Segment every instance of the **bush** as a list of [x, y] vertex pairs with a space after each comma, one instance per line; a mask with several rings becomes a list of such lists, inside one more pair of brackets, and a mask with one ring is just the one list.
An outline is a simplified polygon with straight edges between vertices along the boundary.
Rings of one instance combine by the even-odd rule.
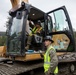
[[0, 36], [0, 46], [2, 46], [6, 44], [6, 36]]

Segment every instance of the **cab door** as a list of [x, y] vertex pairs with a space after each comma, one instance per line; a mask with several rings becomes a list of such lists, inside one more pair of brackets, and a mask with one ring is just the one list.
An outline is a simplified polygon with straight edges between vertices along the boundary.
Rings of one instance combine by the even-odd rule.
[[64, 5], [63, 7], [61, 7], [57, 9], [51, 11], [47, 13], [47, 26], [46, 24], [47, 28], [47, 35], [53, 36], [52, 37], [52, 38], [54, 41], [54, 43], [52, 44], [56, 50], [60, 52], [60, 51], [67, 52], [65, 51], [71, 52], [75, 51], [75, 43], [74, 38], [73, 31], [70, 19], [67, 11]]

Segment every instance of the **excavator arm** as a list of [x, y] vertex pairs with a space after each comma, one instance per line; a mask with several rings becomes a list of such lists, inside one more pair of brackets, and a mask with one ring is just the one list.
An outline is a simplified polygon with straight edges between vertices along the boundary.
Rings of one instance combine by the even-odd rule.
[[15, 8], [17, 6], [23, 1], [26, 3], [28, 3], [28, 0], [10, 0], [11, 2], [12, 8]]
[[12, 7], [12, 9], [10, 10], [12, 10], [16, 9], [20, 7], [22, 1], [26, 3], [28, 3], [28, 0], [10, 0]]

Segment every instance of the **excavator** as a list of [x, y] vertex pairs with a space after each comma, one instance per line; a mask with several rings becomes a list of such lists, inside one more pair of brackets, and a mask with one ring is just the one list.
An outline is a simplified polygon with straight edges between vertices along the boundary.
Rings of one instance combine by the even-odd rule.
[[[3, 75], [18, 75], [24, 73], [29, 72], [32, 74], [34, 74], [30, 72], [36, 70], [35, 69], [43, 67], [43, 57], [42, 59], [41, 54], [44, 55], [45, 51], [43, 46], [44, 44], [43, 39], [44, 41], [44, 37], [48, 35], [51, 36], [54, 41], [53, 46], [56, 50], [59, 62], [58, 66], [59, 68], [59, 74], [57, 75], [76, 75], [76, 52], [75, 43], [75, 39], [72, 26], [67, 10], [65, 6], [60, 7], [54, 10], [50, 11], [46, 13], [43, 11], [29, 4], [28, 0], [10, 0], [11, 4], [12, 4], [12, 8], [9, 12], [10, 17], [8, 22], [7, 33], [6, 31], [7, 39], [7, 43], [6, 48], [4, 48], [2, 56], [0, 58], [0, 74]], [[29, 25], [29, 21], [31, 20], [33, 24], [34, 23], [38, 21], [40, 21], [43, 30], [41, 34], [41, 35], [34, 36], [32, 39], [31, 44], [29, 50], [26, 50], [25, 48], [27, 44], [27, 41], [28, 35], [31, 31], [31, 27]], [[1, 52], [2, 54], [2, 51]]]

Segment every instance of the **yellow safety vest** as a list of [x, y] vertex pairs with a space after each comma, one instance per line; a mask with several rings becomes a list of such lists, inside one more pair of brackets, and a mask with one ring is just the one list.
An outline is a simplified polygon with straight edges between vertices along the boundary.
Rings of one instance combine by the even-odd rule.
[[[49, 51], [51, 50], [55, 50], [51, 45], [47, 50], [44, 56], [44, 72], [47, 72], [50, 67], [50, 59], [51, 59], [49, 55]], [[58, 72], [58, 68], [57, 66], [54, 72], [54, 74], [57, 74]]]
[[37, 31], [41, 31], [42, 29], [42, 27], [39, 28], [41, 29], [34, 27], [31, 32], [30, 35], [31, 37], [32, 34], [36, 34]]

